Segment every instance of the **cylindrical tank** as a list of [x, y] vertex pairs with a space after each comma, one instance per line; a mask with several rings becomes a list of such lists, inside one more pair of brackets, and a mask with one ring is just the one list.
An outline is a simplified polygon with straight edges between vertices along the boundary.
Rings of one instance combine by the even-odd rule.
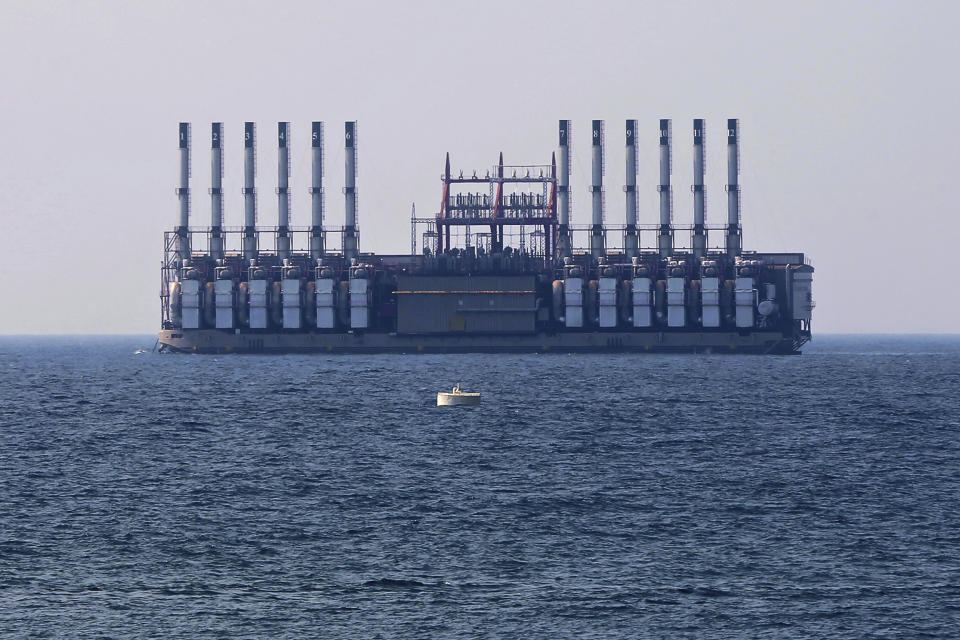
[[181, 286], [180, 282], [174, 282], [170, 284], [170, 319], [175, 326], [180, 326], [182, 321], [182, 317], [181, 313], [182, 307], [181, 290]]
[[599, 284], [597, 280], [591, 280], [587, 282], [584, 309], [588, 321], [592, 326], [596, 326], [599, 322]]
[[282, 297], [282, 288], [280, 282], [271, 282], [270, 287], [269, 306], [271, 321], [276, 327], [283, 327]]
[[761, 301], [758, 305], [758, 311], [762, 316], [769, 317], [775, 315], [778, 310], [778, 306], [776, 302], [770, 299]]
[[350, 307], [349, 281], [345, 280], [338, 283], [338, 293], [336, 301], [337, 312], [338, 320], [341, 326], [346, 327], [350, 327], [350, 319], [349, 315]]
[[618, 309], [620, 320], [623, 324], [630, 324], [632, 321], [631, 311], [632, 289], [632, 285], [631, 280], [623, 280], [619, 282]]
[[720, 302], [722, 318], [724, 324], [731, 325], [735, 323], [735, 310], [734, 305], [735, 299], [734, 295], [735, 289], [735, 280], [724, 280], [723, 285], [720, 290]]
[[237, 306], [238, 316], [238, 322], [244, 326], [249, 326], [249, 286], [247, 282], [241, 282], [238, 286]]
[[204, 292], [202, 304], [203, 310], [203, 316], [204, 324], [208, 327], [215, 327], [216, 325], [215, 287], [214, 282], [208, 282], [204, 284]]
[[685, 299], [687, 322], [687, 326], [697, 326], [701, 323], [700, 312], [700, 296], [701, 280], [689, 280], [687, 295]]
[[564, 288], [562, 280], [554, 280], [552, 284], [552, 309], [554, 322], [563, 322], [564, 318], [564, 313], [563, 309], [564, 305]]
[[667, 320], [666, 297], [666, 280], [657, 280], [655, 284], [654, 297], [654, 303], [656, 320], [660, 324], [666, 324]]
[[304, 312], [307, 324], [310, 327], [316, 327], [317, 308], [316, 303], [316, 285], [315, 281], [308, 281], [305, 286], [305, 297]]

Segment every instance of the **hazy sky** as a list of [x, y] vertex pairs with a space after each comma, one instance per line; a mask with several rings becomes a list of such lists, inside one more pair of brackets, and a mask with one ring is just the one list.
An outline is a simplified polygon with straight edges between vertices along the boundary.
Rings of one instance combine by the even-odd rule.
[[956, 178], [960, 165], [958, 4], [952, 2], [700, 3], [580, 2], [268, 2], [50, 2], [0, 0], [0, 238], [0, 333], [85, 333], [152, 332], [158, 328], [162, 232], [176, 224], [177, 121], [194, 122], [193, 225], [209, 222], [209, 122], [225, 121], [226, 225], [242, 222], [241, 165], [242, 121], [256, 120], [260, 131], [258, 188], [261, 223], [276, 224], [276, 120], [293, 122], [292, 225], [309, 225], [309, 121], [327, 121], [327, 221], [342, 225], [343, 120], [358, 119], [361, 250], [408, 252], [410, 203], [426, 216], [438, 208], [444, 151], [450, 150], [455, 170], [490, 167], [501, 149], [508, 162], [547, 163], [556, 143], [558, 118], [574, 119], [573, 223], [589, 222], [589, 119], [607, 120], [607, 221], [623, 223], [623, 120], [639, 118], [640, 222], [656, 223], [657, 119], [674, 118], [675, 220], [682, 225], [692, 221], [691, 118], [707, 118], [708, 224], [725, 220], [725, 118], [741, 118], [744, 247], [764, 251], [805, 251], [816, 265], [814, 332], [960, 332], [957, 242], [960, 224]]

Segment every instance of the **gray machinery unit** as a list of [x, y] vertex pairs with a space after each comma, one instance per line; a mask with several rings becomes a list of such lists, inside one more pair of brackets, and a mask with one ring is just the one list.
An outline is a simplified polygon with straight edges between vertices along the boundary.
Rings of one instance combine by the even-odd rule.
[[268, 306], [268, 298], [272, 291], [271, 282], [268, 269], [254, 263], [248, 268], [247, 291], [247, 300], [248, 308], [247, 315], [249, 329], [267, 329], [269, 325]]
[[721, 268], [722, 263], [715, 259], [701, 260], [700, 268], [701, 324], [703, 328], [716, 329], [721, 327], [721, 308], [720, 297], [722, 278]]
[[760, 271], [761, 261], [738, 258], [735, 263], [736, 267], [735, 292], [735, 324], [738, 329], [746, 329], [753, 328], [756, 322], [755, 311], [758, 300], [757, 277]]
[[304, 273], [300, 265], [293, 264], [289, 258], [283, 258], [282, 277], [280, 289], [282, 304], [282, 325], [284, 329], [300, 329], [302, 325], [302, 317]]
[[583, 268], [567, 258], [564, 268], [564, 278], [560, 290], [563, 296], [562, 313], [565, 328], [584, 328], [584, 300], [583, 291], [584, 287]]
[[369, 327], [370, 319], [370, 309], [373, 299], [373, 293], [370, 281], [370, 277], [372, 273], [372, 265], [359, 264], [351, 267], [349, 271], [350, 326], [351, 329], [365, 329]]
[[190, 228], [191, 124], [179, 123], [178, 224], [167, 234], [162, 272], [160, 343], [165, 350], [208, 352], [279, 351], [335, 351], [352, 352], [579, 351], [797, 353], [811, 337], [813, 269], [802, 253], [769, 253], [743, 250], [739, 173], [740, 124], [735, 118], [727, 121], [727, 220], [722, 224], [707, 223], [704, 119], [693, 120], [692, 224], [674, 221], [672, 183], [672, 122], [659, 120], [658, 212], [642, 211], [637, 198], [638, 153], [653, 154], [653, 144], [641, 144], [637, 120], [625, 121], [624, 225], [609, 225], [604, 212], [605, 128], [602, 119], [591, 122], [590, 216], [576, 225], [571, 197], [571, 120], [560, 120], [558, 146], [548, 163], [509, 165], [501, 156], [489, 171], [453, 172], [447, 153], [443, 176], [443, 203], [437, 215], [418, 219], [413, 207], [410, 255], [360, 254], [357, 218], [357, 122], [344, 123], [344, 225], [330, 225], [324, 215], [324, 123], [313, 121], [310, 130], [311, 173], [309, 225], [298, 226], [289, 188], [291, 147], [299, 144], [288, 122], [278, 122], [277, 226], [258, 224], [256, 190], [256, 125], [244, 122], [242, 227], [224, 224], [230, 209], [223, 195], [223, 122], [211, 124], [210, 228]]
[[215, 328], [220, 329], [232, 329], [236, 328], [237, 282], [238, 278], [234, 271], [234, 267], [225, 265], [222, 259], [218, 259], [218, 265], [214, 270], [215, 278], [213, 283], [215, 315]]
[[686, 312], [687, 286], [689, 280], [687, 273], [687, 264], [685, 259], [672, 258], [667, 261], [666, 270], [666, 286], [667, 326], [673, 328], [681, 328], [687, 325]]
[[648, 329], [655, 326], [654, 321], [654, 282], [653, 273], [649, 266], [636, 258], [633, 258], [632, 267], [632, 277], [630, 283], [632, 303], [632, 318], [634, 327], [640, 329]]
[[607, 264], [606, 258], [600, 258], [598, 269], [598, 278], [596, 282], [597, 296], [597, 324], [600, 328], [609, 329], [615, 328], [618, 323], [618, 298], [619, 280], [613, 266]]
[[315, 279], [316, 329], [336, 329], [338, 284], [332, 268], [328, 266], [324, 266], [320, 260], [315, 272]]

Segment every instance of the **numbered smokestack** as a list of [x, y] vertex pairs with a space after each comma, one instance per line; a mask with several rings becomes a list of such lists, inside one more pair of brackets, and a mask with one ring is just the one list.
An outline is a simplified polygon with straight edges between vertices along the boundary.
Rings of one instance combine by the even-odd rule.
[[670, 119], [660, 119], [659, 151], [660, 173], [660, 182], [658, 187], [660, 210], [660, 215], [658, 237], [658, 250], [661, 257], [668, 257], [672, 255], [673, 249], [672, 204], [672, 188], [671, 184], [672, 164], [672, 124]]
[[191, 170], [190, 163], [191, 125], [187, 122], [180, 122], [179, 129], [180, 179], [177, 191], [179, 206], [179, 223], [175, 231], [177, 236], [177, 249], [178, 257], [181, 261], [189, 259], [191, 254], [189, 231], [190, 203], [190, 180]]
[[558, 253], [561, 258], [571, 256], [572, 252], [569, 233], [570, 215], [570, 199], [569, 195], [570, 173], [570, 154], [569, 141], [573, 123], [569, 120], [559, 120], [559, 159], [558, 194], [559, 215], [558, 226]]
[[638, 239], [636, 226], [638, 209], [636, 188], [637, 166], [637, 151], [636, 142], [637, 120], [629, 119], [626, 122], [625, 142], [626, 148], [626, 171], [625, 190], [626, 226], [624, 244], [624, 250], [627, 257], [632, 258], [638, 254]]
[[219, 122], [213, 122], [211, 128], [211, 186], [210, 190], [211, 202], [211, 227], [210, 248], [211, 258], [219, 259], [224, 258], [222, 229], [223, 221], [223, 202], [222, 183], [223, 149], [222, 144], [223, 124]]
[[310, 250], [312, 259], [316, 260], [322, 257], [324, 252], [323, 233], [324, 202], [323, 181], [323, 122], [313, 121], [312, 126], [311, 146], [312, 156], [312, 180], [310, 189], [312, 209]]
[[356, 153], [357, 136], [356, 121], [345, 122], [345, 224], [343, 236], [343, 255], [348, 260], [357, 256], [356, 215], [357, 211], [356, 174], [357, 169], [356, 165], [357, 157]]
[[290, 256], [289, 218], [290, 214], [289, 185], [290, 160], [288, 143], [290, 134], [290, 122], [278, 122], [278, 129], [278, 221], [277, 244], [277, 255], [281, 260]]
[[728, 119], [728, 180], [727, 184], [728, 222], [726, 237], [726, 243], [727, 255], [731, 260], [741, 254], [742, 234], [740, 222], [739, 150], [739, 119]]
[[592, 120], [592, 182], [591, 186], [592, 202], [592, 222], [590, 242], [591, 255], [596, 258], [604, 255], [604, 231], [603, 227], [604, 209], [603, 187], [604, 165], [604, 124], [602, 120]]
[[692, 188], [694, 199], [694, 220], [693, 251], [695, 258], [703, 258], [706, 254], [705, 209], [705, 188], [704, 184], [705, 158], [704, 152], [705, 144], [705, 121], [701, 119], [694, 119], [693, 126], [693, 146], [694, 181]]
[[244, 122], [244, 185], [243, 189], [244, 201], [244, 225], [243, 252], [245, 260], [252, 260], [257, 257], [256, 204], [255, 177], [256, 173], [255, 142], [255, 122]]

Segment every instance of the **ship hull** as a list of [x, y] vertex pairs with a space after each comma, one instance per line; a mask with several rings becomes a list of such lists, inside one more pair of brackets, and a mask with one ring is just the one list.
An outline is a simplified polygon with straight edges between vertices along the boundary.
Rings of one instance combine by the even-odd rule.
[[754, 331], [744, 334], [719, 331], [657, 332], [566, 332], [519, 335], [401, 335], [386, 333], [323, 333], [231, 332], [208, 329], [192, 330], [173, 329], [159, 331], [158, 343], [163, 351], [210, 354], [239, 353], [537, 353], [545, 352], [568, 353], [611, 352], [654, 353], [797, 354], [801, 345], [793, 337], [778, 331]]

